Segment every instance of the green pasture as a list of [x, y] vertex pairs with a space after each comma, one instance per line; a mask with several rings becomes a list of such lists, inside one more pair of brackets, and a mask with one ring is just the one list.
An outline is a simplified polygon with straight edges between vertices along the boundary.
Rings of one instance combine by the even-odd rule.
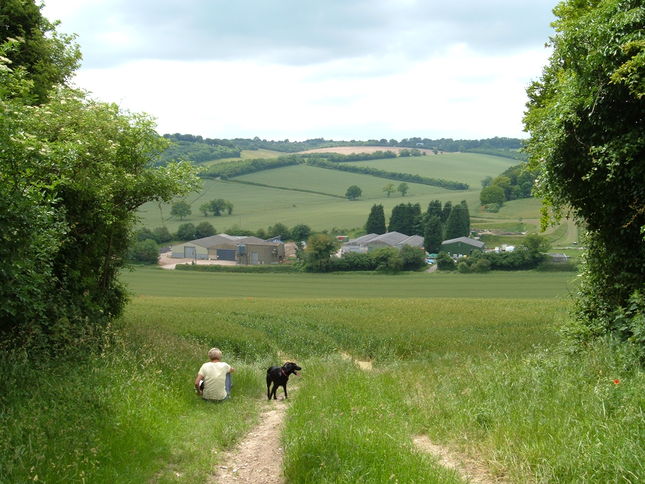
[[[513, 482], [638, 482], [645, 479], [645, 374], [626, 351], [603, 345], [571, 355], [560, 350], [558, 328], [570, 309], [567, 301], [554, 296], [534, 299], [434, 297], [385, 297], [376, 294], [372, 297], [352, 298], [169, 297], [135, 296], [104, 348], [90, 357], [54, 361], [0, 353], [0, 424], [4, 430], [0, 445], [0, 482], [208, 482], [224, 455], [256, 425], [261, 411], [284, 402], [267, 403], [263, 376], [268, 366], [282, 362], [285, 354], [303, 367], [300, 377], [292, 377], [282, 440], [286, 483], [464, 483], [458, 475], [415, 447], [412, 440], [419, 435], [486, 470], [490, 478]], [[212, 345], [222, 348], [225, 360], [235, 367], [233, 399], [213, 405], [199, 400], [192, 387], [193, 377]], [[346, 356], [372, 363], [372, 371], [363, 371]]]
[[[307, 224], [315, 230], [328, 230], [334, 227], [347, 229], [360, 228], [364, 225], [371, 208], [376, 202], [382, 204], [388, 217], [393, 207], [400, 203], [420, 203], [424, 211], [430, 201], [436, 199], [458, 203], [465, 198], [470, 206], [477, 206], [479, 198], [479, 191], [455, 191], [421, 185], [414, 185], [425, 188], [424, 193], [402, 197], [397, 192], [388, 199], [383, 192], [380, 199], [362, 199], [354, 201], [318, 194], [249, 185], [221, 180], [204, 180], [202, 192], [186, 196], [186, 201], [191, 204], [192, 214], [182, 220], [170, 216], [170, 204], [162, 204], [161, 211], [157, 203], [149, 203], [142, 206], [138, 213], [143, 226], [152, 228], [164, 225], [174, 232], [180, 224], [188, 222], [196, 224], [203, 221], [209, 221], [221, 233], [234, 226], [252, 230], [264, 228], [279, 222], [291, 227], [297, 224]], [[200, 204], [216, 198], [221, 198], [231, 201], [234, 206], [233, 214], [217, 217], [211, 216], [205, 217], [198, 211]], [[377, 185], [384, 186], [389, 180], [360, 175], [377, 181]], [[328, 171], [333, 174], [353, 175], [310, 167], [302, 167], [314, 170]], [[350, 184], [343, 183], [342, 190], [343, 194]], [[274, 185], [279, 185], [283, 181], [277, 178]], [[307, 186], [307, 182], [303, 179], [302, 186]], [[279, 172], [279, 168], [267, 172]]]
[[511, 166], [518, 165], [519, 161], [501, 157], [474, 153], [441, 153], [441, 154], [416, 157], [401, 157], [378, 160], [352, 162], [352, 165], [369, 167], [383, 170], [416, 174], [423, 176], [451, 180], [468, 183], [474, 189], [481, 190], [481, 180], [488, 176], [496, 177]]
[[[380, 200], [387, 197], [383, 191], [383, 187], [392, 182], [396, 188], [401, 183], [368, 175], [358, 174], [303, 165], [296, 165], [267, 170], [237, 177], [234, 179], [239, 180], [291, 188], [304, 189], [334, 194], [344, 197], [348, 186], [355, 185], [360, 187], [362, 191], [361, 200]], [[446, 195], [451, 190], [415, 183], [408, 183], [409, 189], [406, 198], [419, 198], [429, 196], [435, 197]], [[401, 198], [400, 193], [396, 192], [389, 197]]]
[[139, 267], [132, 271], [122, 273], [122, 279], [135, 295], [196, 298], [211, 297], [294, 298], [310, 298], [314, 299], [335, 297], [358, 298], [411, 298], [420, 297], [432, 299], [444, 297], [469, 298], [565, 298], [573, 289], [574, 276], [570, 273], [546, 273], [527, 271], [505, 272], [496, 271], [484, 274], [437, 273], [408, 273], [397, 275], [363, 274], [357, 273], [313, 274], [305, 273], [267, 274], [198, 272], [166, 270], [156, 267]]

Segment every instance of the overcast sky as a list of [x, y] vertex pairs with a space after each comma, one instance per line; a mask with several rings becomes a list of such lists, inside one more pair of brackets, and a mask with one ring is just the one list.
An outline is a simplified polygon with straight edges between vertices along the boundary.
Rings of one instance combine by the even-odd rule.
[[84, 60], [75, 80], [76, 85], [90, 91], [100, 100], [113, 101], [130, 110], [147, 112], [157, 118], [159, 133], [188, 133], [220, 138], [253, 137], [294, 140], [321, 137], [329, 139], [352, 139], [425, 137], [484, 138], [496, 136], [525, 137], [521, 122], [528, 82], [538, 78], [550, 52], [544, 46], [551, 32], [553, 0], [108, 0], [45, 0], [45, 16], [62, 21], [58, 31], [77, 34]]

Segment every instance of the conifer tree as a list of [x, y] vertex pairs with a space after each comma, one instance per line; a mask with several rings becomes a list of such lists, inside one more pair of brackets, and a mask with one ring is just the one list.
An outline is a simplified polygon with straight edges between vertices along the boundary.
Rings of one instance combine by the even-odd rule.
[[386, 233], [386, 228], [384, 212], [383, 206], [374, 204], [372, 207], [365, 226], [365, 229], [368, 234], [371, 233], [382, 234]]

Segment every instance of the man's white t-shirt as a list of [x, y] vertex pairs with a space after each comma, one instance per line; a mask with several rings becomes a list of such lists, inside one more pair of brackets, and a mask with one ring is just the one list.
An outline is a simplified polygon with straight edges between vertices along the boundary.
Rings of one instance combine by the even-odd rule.
[[198, 373], [204, 377], [204, 383], [203, 398], [209, 400], [222, 400], [227, 397], [227, 393], [225, 387], [226, 374], [230, 371], [231, 366], [224, 362], [207, 362], [202, 365]]

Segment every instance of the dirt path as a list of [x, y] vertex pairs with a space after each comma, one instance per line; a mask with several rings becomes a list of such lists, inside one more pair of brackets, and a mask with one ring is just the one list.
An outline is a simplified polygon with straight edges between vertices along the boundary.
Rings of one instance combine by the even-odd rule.
[[222, 461], [218, 466], [215, 473], [208, 482], [212, 484], [225, 484], [229, 483], [244, 484], [284, 484], [285, 481], [282, 474], [282, 461], [283, 451], [280, 441], [280, 437], [284, 418], [288, 402], [281, 400], [269, 402], [260, 419], [260, 424], [251, 430], [244, 440], [233, 450], [226, 453]]
[[432, 443], [426, 435], [421, 435], [413, 438], [413, 442], [419, 450], [432, 455], [437, 458], [438, 462], [443, 466], [453, 470], [463, 479], [469, 483], [476, 484], [504, 484], [508, 482], [502, 478], [499, 478], [492, 475], [487, 468], [480, 463], [461, 455], [456, 454], [445, 447]]

